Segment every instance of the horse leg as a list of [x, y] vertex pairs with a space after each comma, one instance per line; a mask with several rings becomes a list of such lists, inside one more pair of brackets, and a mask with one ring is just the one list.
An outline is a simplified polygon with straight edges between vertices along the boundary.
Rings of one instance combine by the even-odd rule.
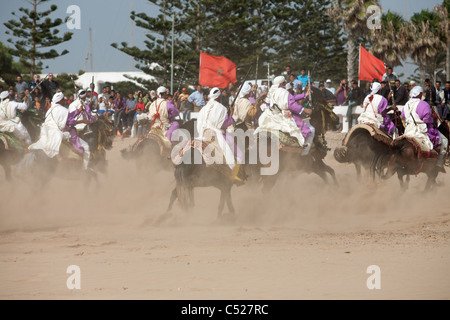
[[235, 214], [235, 210], [232, 202], [231, 193], [231, 186], [227, 189], [226, 194], [226, 199], [228, 208], [230, 212], [230, 214], [234, 215]]
[[430, 171], [432, 172], [427, 172], [427, 178], [428, 176], [427, 182], [425, 187], [424, 192], [427, 192], [431, 190], [437, 183], [436, 184], [436, 180], [438, 173], [438, 172], [436, 168]]
[[361, 180], [361, 166], [360, 164], [355, 162], [354, 164], [356, 171], [357, 177], [357, 181], [360, 182]]
[[2, 164], [3, 167], [5, 172], [5, 177], [8, 182], [11, 182], [12, 180], [11, 170], [11, 166], [8, 164]]
[[268, 195], [275, 184], [277, 179], [277, 175], [270, 175], [268, 176], [264, 176], [260, 177], [262, 178], [263, 187], [262, 190], [264, 195]]
[[177, 191], [176, 187], [172, 190], [170, 199], [168, 207], [166, 211], [166, 213], [169, 213], [172, 209], [172, 207], [174, 203], [178, 196], [177, 195]]
[[332, 177], [333, 181], [333, 183], [336, 185], [334, 186], [338, 186], [338, 182], [335, 174], [335, 170], [329, 166], [324, 163], [323, 160], [320, 160], [320, 164], [319, 162], [321, 168]]
[[218, 210], [218, 217], [219, 219], [222, 215], [223, 210], [225, 202], [226, 195], [225, 194], [225, 190], [221, 189], [219, 205]]

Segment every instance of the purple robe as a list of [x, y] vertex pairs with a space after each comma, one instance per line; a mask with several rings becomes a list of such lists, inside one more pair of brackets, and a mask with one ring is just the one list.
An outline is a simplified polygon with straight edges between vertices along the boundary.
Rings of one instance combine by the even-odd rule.
[[234, 136], [226, 133], [226, 129], [234, 123], [234, 119], [233, 119], [232, 115], [228, 114], [227, 115], [220, 129], [225, 132], [223, 135], [227, 143], [233, 151], [235, 156], [240, 159], [243, 159], [243, 155], [241, 151], [238, 147], [234, 142]]
[[[439, 143], [439, 133], [438, 129], [434, 126], [434, 118], [433, 118], [430, 105], [425, 101], [420, 101], [416, 109], [416, 112], [419, 117], [423, 122], [427, 124], [427, 134], [429, 138], [433, 145], [434, 150], [438, 147]], [[401, 114], [404, 119], [406, 120], [405, 114], [403, 109]]]
[[383, 96], [378, 106], [378, 113], [383, 116], [383, 122], [380, 127], [380, 129], [386, 132], [390, 135], [392, 134], [395, 128], [395, 126], [390, 117], [387, 113], [388, 103], [387, 99]]
[[299, 94], [295, 95], [289, 94], [288, 103], [288, 107], [292, 114], [294, 120], [297, 126], [301, 131], [304, 138], [306, 139], [309, 134], [311, 134], [311, 130], [310, 129], [303, 121], [303, 120], [300, 115], [303, 109], [303, 106], [297, 103], [297, 100], [301, 100], [305, 98], [306, 94]]
[[175, 106], [173, 100], [169, 100], [171, 101], [167, 101], [167, 104], [168, 118], [170, 122], [170, 128], [166, 131], [166, 136], [170, 142], [171, 141], [171, 137], [174, 131], [179, 128], [179, 123], [173, 119], [178, 116], [180, 112]]
[[[67, 120], [67, 125], [64, 131], [68, 131], [70, 134], [69, 142], [71, 143], [76, 152], [83, 156], [84, 153], [84, 149], [81, 145], [79, 141], [79, 139], [75, 125], [76, 125], [78, 120], [75, 119], [80, 113], [79, 109], [76, 109], [76, 110], [70, 113], [69, 114]], [[91, 114], [91, 113], [90, 109], [88, 105], [84, 105], [85, 109], [81, 113], [83, 120], [89, 120], [91, 124], [92, 123], [96, 120], [95, 119]]]

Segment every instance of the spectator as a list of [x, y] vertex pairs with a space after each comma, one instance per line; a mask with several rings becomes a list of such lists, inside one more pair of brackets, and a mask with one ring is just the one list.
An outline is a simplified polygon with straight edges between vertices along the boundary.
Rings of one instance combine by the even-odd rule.
[[[110, 90], [109, 94], [110, 92], [110, 97], [113, 97], [114, 100], [117, 98], [115, 90]], [[122, 98], [126, 99], [123, 97], [122, 97]]]
[[108, 86], [104, 86], [106, 87], [103, 87], [102, 91], [102, 95], [105, 102], [108, 102], [109, 100], [110, 95], [111, 97], [110, 91], [110, 87]]
[[404, 86], [402, 85], [401, 84], [400, 80], [396, 80], [395, 83], [394, 102], [393, 104], [396, 105], [405, 105], [406, 103], [409, 99], [408, 93]]
[[[233, 84], [233, 83], [230, 82], [228, 85], [227, 89], [228, 93], [231, 93], [231, 90], [237, 91], [236, 90]], [[206, 99], [205, 101], [207, 101]]]
[[97, 97], [93, 95], [92, 90], [90, 88], [86, 90], [86, 97], [85, 104], [86, 102], [89, 106], [91, 111], [99, 109], [98, 108], [98, 101]]
[[333, 104], [331, 105], [336, 105], [336, 96], [331, 93], [331, 91], [327, 90], [327, 89], [323, 83], [321, 84], [319, 84], [319, 89], [322, 93], [325, 98], [326, 98], [327, 102]]
[[364, 91], [365, 96], [369, 95], [371, 92], [371, 88], [370, 90], [371, 84], [372, 83], [367, 82], [369, 83], [366, 83]]
[[392, 90], [395, 86], [395, 81], [399, 79], [397, 75], [393, 72], [393, 68], [389, 66], [388, 66], [386, 70], [386, 72], [383, 76], [382, 81], [386, 81], [389, 85]]
[[98, 98], [98, 114], [100, 115], [106, 113], [108, 110], [107, 104], [104, 101], [104, 99], [102, 95], [101, 94]]
[[431, 83], [430, 79], [426, 79], [425, 82], [425, 101], [431, 106], [435, 106], [436, 102], [436, 89]]
[[352, 88], [348, 95], [348, 99], [349, 103], [348, 107], [347, 114], [346, 114], [349, 125], [349, 129], [352, 127], [353, 123], [353, 119], [352, 108], [360, 105], [364, 102], [365, 95], [364, 91], [358, 86], [358, 82], [356, 80], [352, 80], [351, 82], [351, 86]]
[[24, 92], [26, 91], [24, 90], [28, 88], [28, 84], [25, 82], [23, 80], [21, 75], [18, 75], [17, 78], [17, 83], [15, 85], [15, 90], [18, 94], [19, 95]]
[[126, 99], [119, 93], [117, 93], [117, 98], [116, 96], [115, 100], [113, 96], [109, 97], [114, 99], [114, 125], [117, 131], [117, 135], [122, 135], [123, 133], [124, 127], [123, 129], [124, 124], [126, 124], [125, 114], [126, 106]]
[[202, 87], [201, 85], [197, 84], [196, 87], [196, 91], [195, 91], [189, 96], [188, 101], [192, 103], [194, 106], [194, 112], [198, 112], [205, 104], [205, 99]]
[[410, 81], [409, 85], [410, 83], [410, 90], [412, 90], [416, 85], [415, 81]]
[[281, 75], [284, 76], [287, 82], [291, 82], [288, 80], [290, 80], [290, 76], [293, 72], [292, 71], [292, 67], [290, 65], [286, 65], [285, 67], [285, 71], [282, 72]]
[[131, 131], [136, 112], [137, 102], [132, 93], [131, 92], [128, 94], [128, 98], [126, 101], [125, 115], [127, 128], [127, 131]]
[[28, 87], [26, 90], [25, 88], [23, 103], [24, 101], [27, 105], [27, 109], [30, 109], [31, 108], [32, 100], [33, 102], [32, 97], [30, 91], [30, 90]]
[[408, 81], [407, 83], [406, 81], [403, 85], [407, 92], [407, 93], [409, 97], [410, 87]]
[[51, 101], [50, 97], [45, 97], [44, 107], [44, 111], [46, 112], [50, 109], [51, 105]]
[[334, 96], [336, 91], [331, 85], [332, 82], [331, 79], [327, 79], [325, 83], [326, 83], [326, 89], [330, 91]]
[[222, 94], [220, 99], [221, 99], [220, 103], [226, 107], [228, 108], [229, 106], [229, 97], [228, 95], [227, 90], [226, 88], [222, 90]]
[[[141, 108], [137, 108], [134, 120], [134, 125], [136, 129], [136, 133], [137, 137], [141, 137], [147, 132], [149, 124], [148, 116], [146, 113], [145, 114]], [[140, 101], [143, 98], [139, 98]]]
[[150, 102], [150, 103], [156, 100], [157, 98], [155, 90], [152, 90], [150, 93], [150, 99], [151, 97]]
[[303, 90], [308, 83], [308, 79], [309, 80], [312, 82], [313, 82], [312, 79], [309, 79], [307, 74], [306, 73], [305, 69], [302, 69], [299, 76], [296, 78], [303, 83], [302, 88]]
[[189, 94], [188, 96], [187, 91], [187, 89], [183, 87], [182, 92], [179, 97], [179, 104], [180, 102], [179, 108], [181, 109], [179, 109], [182, 113], [182, 120], [185, 121], [189, 121], [190, 119], [190, 115], [193, 110], [194, 107], [192, 103], [188, 101]]
[[69, 106], [74, 100], [74, 94], [73, 94], [69, 95], [69, 96], [67, 100], [67, 105]]
[[296, 91], [298, 87], [302, 88], [302, 82], [298, 80], [295, 74], [293, 73], [292, 72], [289, 76], [288, 82], [290, 83], [293, 90]]
[[43, 117], [45, 113], [42, 111], [44, 111], [42, 107], [41, 109], [41, 103], [38, 96], [35, 96], [31, 106], [31, 110], [38, 112], [39, 115]]
[[51, 72], [48, 76], [48, 80], [47, 78], [42, 84], [43, 89], [43, 93], [44, 97], [48, 97], [51, 99], [56, 92], [59, 87], [58, 83], [55, 81], [52, 73]]
[[236, 92], [234, 89], [230, 91], [229, 104], [231, 107], [234, 102], [236, 94]]
[[340, 84], [339, 88], [336, 90], [337, 104], [338, 105], [340, 106], [341, 105], [347, 100], [350, 89], [348, 86], [347, 80], [345, 79], [343, 79]]
[[138, 109], [142, 109], [141, 110], [143, 113], [145, 109], [145, 103], [143, 101], [143, 97], [139, 97], [138, 100], [136, 107], [136, 112]]
[[34, 74], [33, 79], [29, 84], [30, 91], [33, 91], [35, 87], [39, 85], [40, 79], [39, 75], [38, 74]]
[[258, 93], [258, 97], [259, 97], [265, 93], [269, 92], [268, 91], [268, 81], [262, 81], [262, 85], [259, 88]]
[[95, 91], [95, 85], [94, 83], [90, 83], [90, 89], [94, 97], [95, 96], [98, 100], [98, 95]]
[[387, 99], [389, 101], [390, 88], [389, 87], [387, 81], [382, 81], [381, 83], [381, 87], [382, 87], [380, 91], [380, 95], [381, 95]]
[[447, 81], [443, 90], [441, 94], [441, 101], [440, 108], [438, 108], [439, 114], [443, 119], [450, 120], [450, 81]]

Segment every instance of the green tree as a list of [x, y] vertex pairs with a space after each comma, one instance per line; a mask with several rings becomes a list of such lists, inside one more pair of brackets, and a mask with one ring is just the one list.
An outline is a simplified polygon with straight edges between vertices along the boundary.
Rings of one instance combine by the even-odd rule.
[[345, 61], [346, 57], [345, 42], [346, 40], [339, 28], [336, 28], [333, 22], [326, 13], [326, 9], [330, 7], [332, 1], [328, 0], [306, 0], [296, 1], [284, 0], [280, 5], [275, 8], [273, 12], [278, 23], [278, 40], [274, 42], [274, 48], [277, 53], [275, 60], [274, 58], [276, 70], [284, 70], [284, 66], [288, 64], [292, 66], [293, 70], [300, 71], [301, 69], [310, 70], [313, 79], [322, 79], [331, 78], [336, 81], [346, 77], [346, 72]]
[[412, 59], [419, 65], [420, 75], [420, 82], [423, 83], [428, 69], [430, 74], [433, 74], [436, 67], [438, 55], [446, 50], [447, 43], [448, 31], [441, 28], [440, 19], [439, 15], [436, 12], [427, 10], [423, 10], [419, 13], [416, 13], [412, 16], [407, 35], [412, 47], [411, 54]]
[[17, 75], [21, 73], [19, 69], [14, 62], [12, 56], [8, 53], [8, 48], [4, 46], [2, 42], [0, 42], [0, 76], [1, 74], [0, 83], [5, 88], [10, 85], [14, 85]]
[[377, 0], [335, 0], [333, 5], [326, 10], [337, 26], [342, 27], [345, 34], [347, 34], [347, 79], [351, 80], [356, 78], [355, 60], [357, 55], [356, 44], [357, 37], [364, 37], [368, 35], [367, 19], [373, 14], [368, 11], [369, 6], [374, 5], [379, 6]]
[[73, 33], [67, 32], [60, 37], [58, 27], [64, 23], [62, 19], [58, 18], [53, 20], [48, 15], [57, 10], [57, 6], [52, 4], [48, 10], [38, 12], [37, 7], [42, 4], [48, 2], [48, 0], [32, 0], [32, 9], [20, 7], [19, 11], [23, 14], [18, 17], [15, 12], [11, 13], [19, 19], [17, 20], [10, 20], [3, 24], [10, 30], [5, 33], [16, 38], [15, 40], [11, 38], [7, 40], [15, 47], [10, 49], [10, 53], [14, 56], [18, 57], [20, 61], [28, 71], [31, 76], [41, 70], [43, 65], [42, 60], [55, 58], [61, 55], [68, 54], [67, 49], [60, 53], [53, 49], [49, 49], [52, 47], [67, 41], [71, 39]]
[[372, 42], [371, 53], [387, 64], [393, 67], [403, 64], [400, 61], [406, 59], [411, 49], [410, 41], [407, 36], [407, 31], [408, 25], [404, 19], [398, 14], [388, 11], [387, 13], [382, 15], [381, 22], [381, 29], [375, 29], [371, 32], [371, 36], [370, 38]]

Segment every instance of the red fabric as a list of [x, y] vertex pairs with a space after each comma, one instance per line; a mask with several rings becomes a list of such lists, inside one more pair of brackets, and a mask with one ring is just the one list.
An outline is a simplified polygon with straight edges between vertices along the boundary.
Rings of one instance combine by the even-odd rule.
[[145, 103], [141, 102], [143, 103], [137, 103], [136, 109], [141, 109], [143, 112], [145, 108]]
[[381, 82], [383, 76], [385, 72], [385, 66], [384, 62], [380, 60], [371, 54], [365, 49], [360, 45], [360, 51], [359, 74], [359, 80], [370, 81], [377, 78]]
[[230, 82], [235, 83], [237, 82], [236, 75], [236, 66], [233, 62], [226, 58], [221, 56], [215, 56], [201, 52], [200, 55], [200, 65], [199, 84], [203, 86], [223, 88], [227, 87]]

